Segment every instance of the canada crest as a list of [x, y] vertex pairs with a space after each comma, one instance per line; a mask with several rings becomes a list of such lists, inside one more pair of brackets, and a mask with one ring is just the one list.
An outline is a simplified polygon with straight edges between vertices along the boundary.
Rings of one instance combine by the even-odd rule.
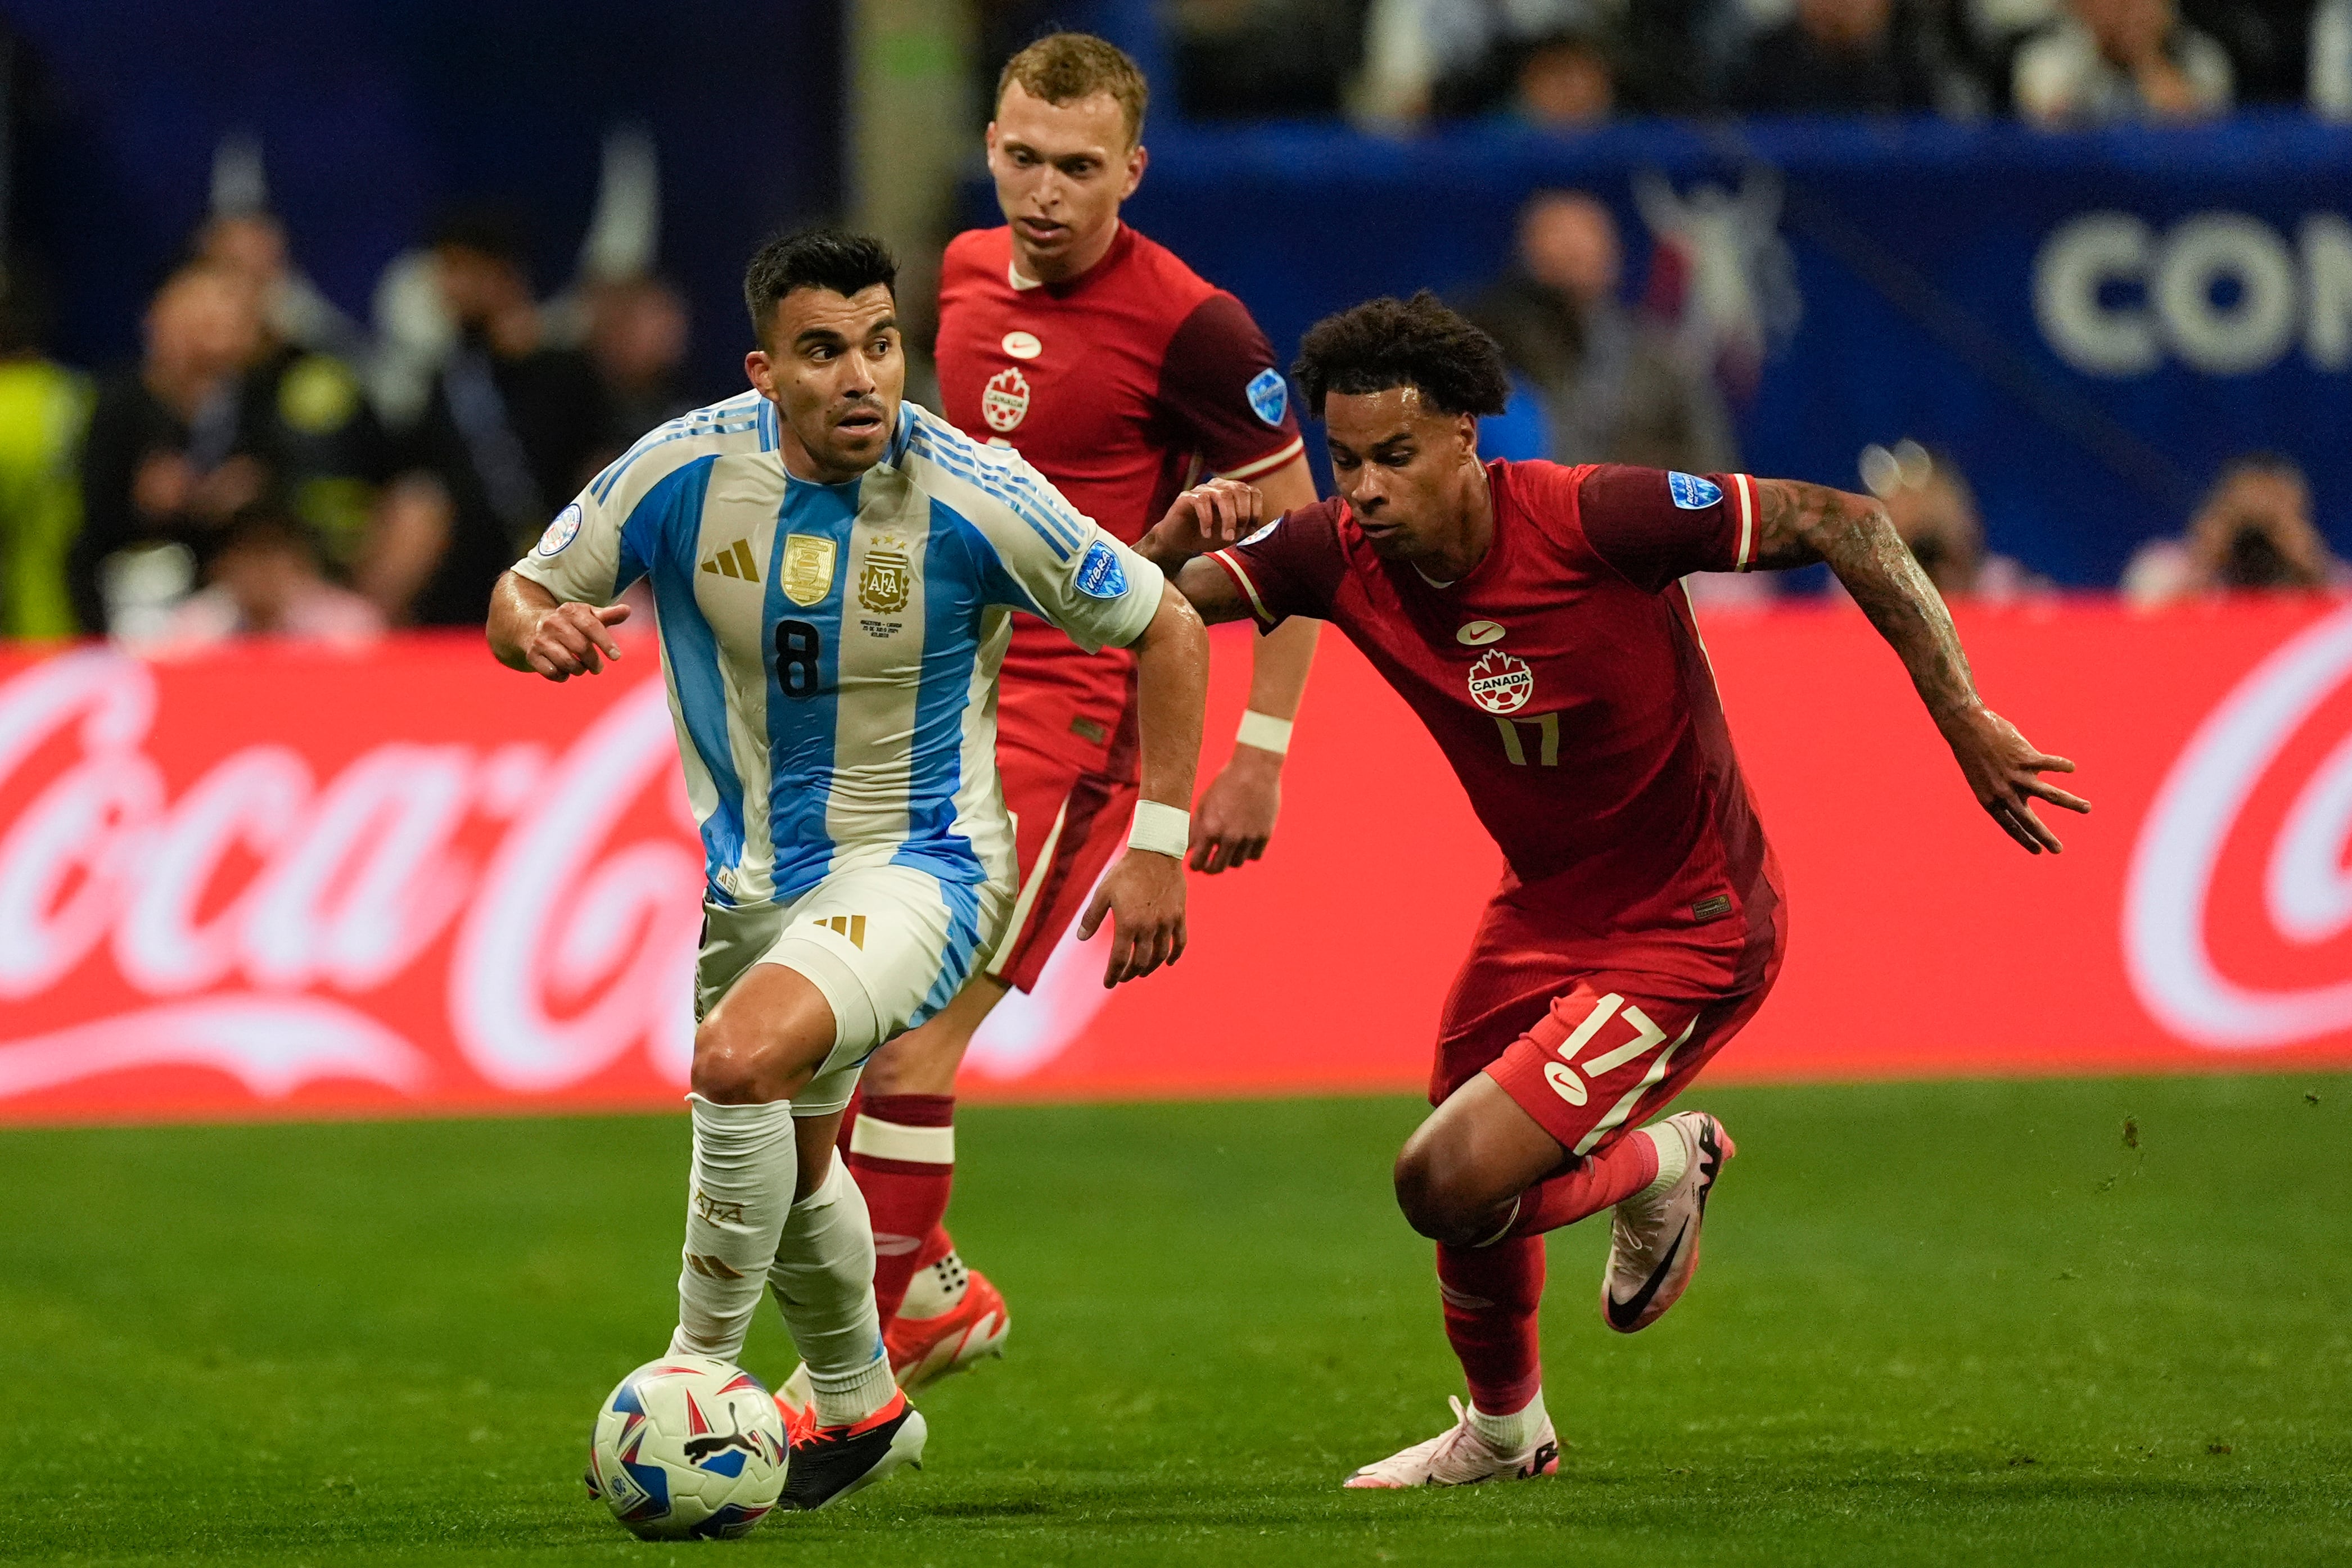
[[1498, 649], [1491, 650], [1470, 666], [1467, 686], [1472, 699], [1486, 711], [1497, 714], [1511, 713], [1524, 706], [1532, 696], [1534, 684], [1532, 668], [1524, 661]]
[[982, 414], [990, 428], [1000, 433], [1010, 433], [1021, 423], [1029, 409], [1032, 395], [1029, 384], [1018, 366], [1009, 366], [986, 382], [982, 398]]

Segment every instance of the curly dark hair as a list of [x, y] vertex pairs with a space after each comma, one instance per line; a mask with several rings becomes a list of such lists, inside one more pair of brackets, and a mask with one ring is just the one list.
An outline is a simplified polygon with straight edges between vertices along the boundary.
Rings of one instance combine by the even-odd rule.
[[898, 266], [893, 255], [879, 238], [822, 225], [768, 241], [753, 256], [747, 268], [743, 291], [755, 335], [764, 345], [776, 305], [790, 293], [802, 287], [829, 290], [847, 298], [878, 283], [895, 294]]
[[1489, 416], [1501, 413], [1509, 396], [1509, 382], [1500, 349], [1488, 335], [1425, 288], [1408, 300], [1381, 297], [1319, 320], [1306, 334], [1292, 371], [1315, 418], [1322, 417], [1327, 393], [1365, 394], [1407, 384], [1418, 388], [1426, 401], [1445, 413]]

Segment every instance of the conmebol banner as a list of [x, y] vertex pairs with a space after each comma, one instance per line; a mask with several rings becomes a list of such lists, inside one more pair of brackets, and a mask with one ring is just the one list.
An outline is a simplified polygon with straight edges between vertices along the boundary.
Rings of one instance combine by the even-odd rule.
[[[700, 873], [649, 643], [609, 676], [554, 687], [495, 668], [474, 640], [415, 640], [346, 656], [262, 648], [153, 664], [100, 651], [0, 657], [0, 1120], [114, 1119], [673, 1105], [684, 1087]], [[1722, 1079], [2231, 1069], [2352, 1062], [2352, 611], [2307, 604], [2202, 608], [2151, 618], [2091, 604], [1962, 619], [1987, 695], [2040, 746], [2075, 757], [2094, 816], [2059, 821], [2063, 856], [2028, 858], [1978, 811], [1891, 654], [1852, 611], [1787, 611], [1708, 622], [1708, 643], [1750, 777], [1790, 882], [1792, 946], [1779, 991], [1714, 1070]], [[1066, 945], [1036, 993], [1007, 1003], [975, 1050], [966, 1092], [1000, 1099], [1418, 1088], [1439, 1003], [1499, 864], [1433, 747], [1350, 649], [1327, 643], [1297, 735], [1276, 849], [1259, 866], [1192, 883], [1192, 947], [1178, 967], [1111, 994], [1100, 988], [1101, 946]], [[1237, 634], [1222, 634], [1213, 734], [1231, 735], [1246, 674]]]

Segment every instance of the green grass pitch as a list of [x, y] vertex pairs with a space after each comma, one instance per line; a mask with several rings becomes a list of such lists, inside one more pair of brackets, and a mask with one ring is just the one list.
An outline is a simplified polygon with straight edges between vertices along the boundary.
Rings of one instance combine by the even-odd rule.
[[[1593, 1304], [1605, 1232], [1591, 1223], [1554, 1237], [1546, 1329], [1549, 1403], [1568, 1448], [1557, 1479], [1409, 1494], [1342, 1493], [1349, 1469], [1439, 1430], [1459, 1379], [1442, 1338], [1428, 1252], [1394, 1213], [1386, 1168], [1420, 1109], [1403, 1099], [971, 1111], [962, 1123], [957, 1232], [1015, 1309], [1008, 1358], [932, 1391], [929, 1464], [821, 1516], [775, 1516], [740, 1545], [644, 1546], [625, 1537], [579, 1484], [592, 1409], [622, 1372], [659, 1352], [670, 1321], [687, 1139], [684, 1117], [0, 1133], [0, 1373], [7, 1391], [0, 1560], [66, 1563], [694, 1562], [764, 1559], [829, 1564], [1232, 1563], [2345, 1563], [2352, 1542], [2352, 1079], [2314, 1076], [1696, 1091], [1741, 1145], [1712, 1207], [1706, 1266], [1688, 1298], [1657, 1327], [1628, 1340], [1603, 1329]], [[765, 1312], [746, 1362], [773, 1380], [791, 1365], [781, 1326]]]

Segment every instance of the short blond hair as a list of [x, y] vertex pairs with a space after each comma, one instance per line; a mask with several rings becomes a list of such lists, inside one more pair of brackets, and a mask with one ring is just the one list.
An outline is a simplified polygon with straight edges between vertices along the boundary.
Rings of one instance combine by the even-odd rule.
[[1139, 142], [1149, 100], [1149, 87], [1141, 70], [1130, 57], [1109, 41], [1086, 33], [1059, 32], [1039, 39], [1013, 56], [1003, 68], [995, 99], [1000, 107], [1008, 88], [1016, 82], [1031, 96], [1051, 104], [1061, 105], [1103, 93], [1110, 96], [1120, 107], [1131, 146]]

